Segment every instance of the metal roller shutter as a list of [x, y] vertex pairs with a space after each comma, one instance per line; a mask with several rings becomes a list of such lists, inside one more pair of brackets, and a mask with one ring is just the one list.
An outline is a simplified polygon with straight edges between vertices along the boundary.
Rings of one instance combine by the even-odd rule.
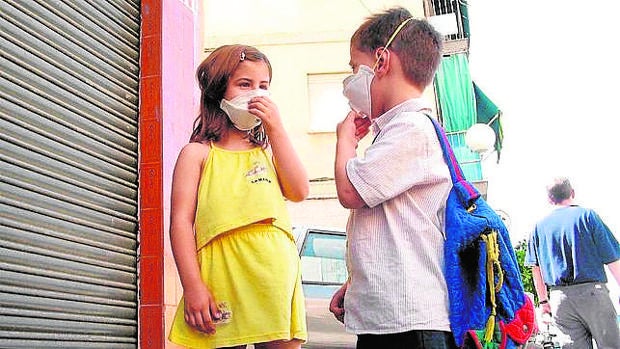
[[138, 108], [140, 0], [0, 0], [0, 257], [0, 348], [137, 348], [138, 326], [137, 320]]

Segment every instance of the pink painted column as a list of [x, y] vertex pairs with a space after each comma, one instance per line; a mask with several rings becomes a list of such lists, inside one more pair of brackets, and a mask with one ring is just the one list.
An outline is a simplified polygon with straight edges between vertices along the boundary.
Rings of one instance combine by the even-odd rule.
[[[164, 0], [162, 49], [163, 53], [162, 69], [163, 73], [163, 191], [163, 217], [164, 225], [163, 229], [164, 245], [163, 255], [165, 336], [166, 338], [182, 292], [170, 246], [169, 235], [170, 193], [173, 170], [179, 151], [189, 140], [191, 134], [193, 122], [197, 115], [197, 103], [199, 99], [195, 75], [196, 62], [199, 55], [198, 49], [200, 40], [197, 22], [199, 5], [196, 1]], [[180, 348], [165, 339], [165, 349]]]

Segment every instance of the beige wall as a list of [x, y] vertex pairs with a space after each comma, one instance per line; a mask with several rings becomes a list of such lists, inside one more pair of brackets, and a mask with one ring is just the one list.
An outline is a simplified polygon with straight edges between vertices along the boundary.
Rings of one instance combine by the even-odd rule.
[[[396, 1], [361, 0], [283, 0], [279, 1], [239, 0], [234, 1], [206, 0], [204, 4], [204, 36], [203, 45], [205, 49], [214, 48], [224, 44], [241, 43], [256, 46], [269, 57], [274, 71], [271, 91], [273, 99], [277, 102], [286, 127], [311, 179], [333, 178], [333, 169], [335, 142], [335, 132], [310, 133], [310, 107], [308, 95], [308, 74], [349, 73], [349, 40], [352, 33], [369, 14], [398, 5], [408, 8], [415, 16], [423, 16], [422, 0]], [[300, 203], [291, 203], [289, 206], [294, 224], [344, 227], [348, 213], [337, 202], [333, 185], [323, 182], [317, 184], [313, 181], [310, 200]], [[334, 120], [342, 120], [345, 115], [339, 112], [333, 115]], [[360, 146], [361, 152], [369, 140]]]
[[[240, 43], [256, 46], [268, 56], [273, 66], [272, 97], [277, 103], [292, 141], [307, 169], [312, 185], [310, 198], [304, 202], [288, 204], [293, 224], [299, 225], [344, 228], [349, 212], [341, 206], [336, 198], [333, 183], [333, 168], [335, 144], [335, 132], [313, 133], [309, 131], [310, 119], [310, 108], [308, 94], [308, 74], [350, 73], [349, 60], [349, 40], [352, 33], [369, 14], [397, 5], [405, 6], [416, 16], [423, 16], [422, 0], [398, 1], [356, 0], [204, 0], [200, 5], [194, 4], [195, 13], [200, 12], [196, 23], [198, 58], [196, 64], [206, 57], [205, 51], [226, 44]], [[178, 301], [182, 293], [168, 238], [169, 210], [168, 198], [172, 167], [179, 149], [185, 142], [167, 143], [171, 155], [166, 163], [164, 186], [166, 200], [164, 213], [165, 239], [164, 278], [166, 314], [166, 337]], [[187, 140], [194, 115], [179, 115], [172, 127], [179, 129], [176, 140]], [[367, 137], [359, 147], [360, 153], [367, 146], [371, 137]], [[336, 113], [332, 117], [338, 121], [344, 118], [344, 114]], [[166, 349], [179, 348], [166, 340]], [[434, 99], [430, 88], [426, 98]]]

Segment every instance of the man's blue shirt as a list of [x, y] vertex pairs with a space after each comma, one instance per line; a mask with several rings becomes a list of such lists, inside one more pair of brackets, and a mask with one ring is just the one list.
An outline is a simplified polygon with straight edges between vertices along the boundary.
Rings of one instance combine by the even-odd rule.
[[592, 210], [573, 205], [555, 209], [546, 217], [536, 224], [535, 228], [530, 237], [524, 263], [529, 266], [540, 266], [544, 282], [549, 286], [561, 286], [592, 282], [607, 282], [604, 265], [620, 259], [620, 245], [612, 233], [597, 214]]

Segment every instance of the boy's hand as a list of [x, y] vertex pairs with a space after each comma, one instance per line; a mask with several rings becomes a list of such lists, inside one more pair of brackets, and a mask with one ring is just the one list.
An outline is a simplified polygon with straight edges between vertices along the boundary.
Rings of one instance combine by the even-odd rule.
[[334, 315], [337, 320], [344, 323], [344, 315], [345, 311], [344, 306], [344, 297], [348, 287], [348, 283], [345, 283], [341, 288], [336, 291], [331, 300], [329, 309]]
[[364, 138], [368, 133], [369, 132], [371, 123], [370, 118], [362, 114], [357, 113], [355, 118], [354, 120], [356, 127], [356, 131], [355, 136], [358, 141]]
[[353, 111], [350, 111], [344, 120], [338, 123], [336, 132], [338, 142], [343, 142], [350, 145], [351, 147], [356, 148], [359, 140], [365, 136], [368, 132], [370, 122], [365, 119], [361, 117], [361, 115]]

